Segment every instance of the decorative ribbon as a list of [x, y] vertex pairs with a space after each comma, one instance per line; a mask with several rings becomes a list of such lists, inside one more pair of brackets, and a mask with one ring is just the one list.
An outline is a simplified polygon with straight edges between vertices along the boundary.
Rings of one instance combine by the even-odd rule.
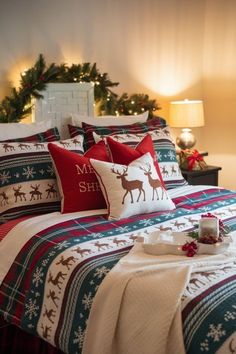
[[196, 162], [201, 161], [203, 161], [203, 157], [202, 156], [197, 150], [193, 150], [192, 154], [191, 156], [187, 156], [188, 166], [189, 170], [191, 171], [193, 168]]

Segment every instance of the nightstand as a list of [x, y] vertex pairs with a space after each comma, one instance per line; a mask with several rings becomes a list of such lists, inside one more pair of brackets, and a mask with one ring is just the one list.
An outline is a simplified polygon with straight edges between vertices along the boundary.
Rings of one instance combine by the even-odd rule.
[[181, 170], [183, 176], [187, 181], [190, 185], [209, 185], [218, 186], [218, 173], [221, 169], [221, 167], [215, 166], [207, 166], [207, 169], [203, 170], [191, 171], [185, 170]]

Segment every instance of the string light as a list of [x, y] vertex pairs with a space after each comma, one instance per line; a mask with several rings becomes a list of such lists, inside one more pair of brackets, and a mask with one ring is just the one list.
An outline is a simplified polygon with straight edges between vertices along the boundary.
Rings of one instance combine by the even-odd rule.
[[[105, 112], [109, 112], [118, 116], [122, 114], [137, 114], [145, 111], [145, 109], [149, 110], [150, 114], [158, 108], [153, 107], [156, 100], [150, 101], [147, 95], [131, 95], [131, 100], [127, 94], [120, 97], [112, 92], [108, 86], [115, 86], [119, 83], [112, 83], [107, 78], [107, 74], [100, 74], [96, 68], [92, 72], [90, 65], [88, 67], [87, 62], [86, 66], [77, 65], [70, 72], [69, 67], [65, 67], [60, 74], [60, 67], [58, 67], [59, 72], [59, 76], [62, 81], [79, 83], [90, 82], [95, 89], [95, 101], [104, 101], [100, 105], [98, 109]], [[43, 57], [41, 54], [35, 66], [29, 69], [23, 67], [21, 74], [22, 78], [20, 84], [24, 89], [22, 91], [22, 95], [30, 95], [32, 91], [36, 88], [40, 91], [42, 86], [38, 87], [36, 86], [42, 82], [47, 86], [51, 72], [51, 67], [47, 68]], [[10, 121], [15, 119], [15, 111], [13, 106], [13, 113], [1, 110], [2, 105], [0, 101], [0, 121], [6, 120], [6, 116]], [[21, 91], [19, 91], [20, 95], [17, 104], [17, 114], [21, 117], [22, 116], [21, 111], [23, 112], [21, 106], [25, 108], [24, 102], [21, 98]], [[5, 101], [11, 106], [10, 98], [6, 97], [3, 102], [6, 107]], [[124, 105], [119, 107], [116, 105], [119, 101]], [[146, 102], [147, 100], [147, 104], [143, 104]], [[32, 74], [36, 73], [36, 75]]]

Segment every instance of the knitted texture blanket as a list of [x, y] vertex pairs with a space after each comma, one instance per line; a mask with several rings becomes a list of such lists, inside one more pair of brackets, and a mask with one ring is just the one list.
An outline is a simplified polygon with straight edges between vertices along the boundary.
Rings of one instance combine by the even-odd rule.
[[189, 280], [192, 271], [207, 269], [213, 266], [235, 260], [235, 253], [230, 255], [202, 256], [196, 256], [193, 260], [186, 257], [170, 255], [158, 256], [152, 256], [145, 253], [141, 244], [137, 243], [128, 255], [124, 257], [120, 261], [105, 278], [99, 288], [94, 300], [88, 323], [83, 350], [83, 354], [155, 354], [185, 353], [182, 330], [182, 324], [180, 307], [182, 294]]

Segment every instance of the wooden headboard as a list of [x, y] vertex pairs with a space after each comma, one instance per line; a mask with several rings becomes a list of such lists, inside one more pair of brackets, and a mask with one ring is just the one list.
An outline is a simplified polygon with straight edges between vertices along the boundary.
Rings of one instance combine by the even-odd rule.
[[43, 99], [33, 99], [32, 120], [35, 121], [40, 121], [50, 119], [52, 120], [52, 126], [57, 126], [63, 139], [68, 137], [68, 131], [67, 124], [71, 123], [71, 114], [76, 113], [85, 116], [94, 117], [94, 88], [92, 83], [51, 83], [47, 85], [46, 91], [42, 91]]

